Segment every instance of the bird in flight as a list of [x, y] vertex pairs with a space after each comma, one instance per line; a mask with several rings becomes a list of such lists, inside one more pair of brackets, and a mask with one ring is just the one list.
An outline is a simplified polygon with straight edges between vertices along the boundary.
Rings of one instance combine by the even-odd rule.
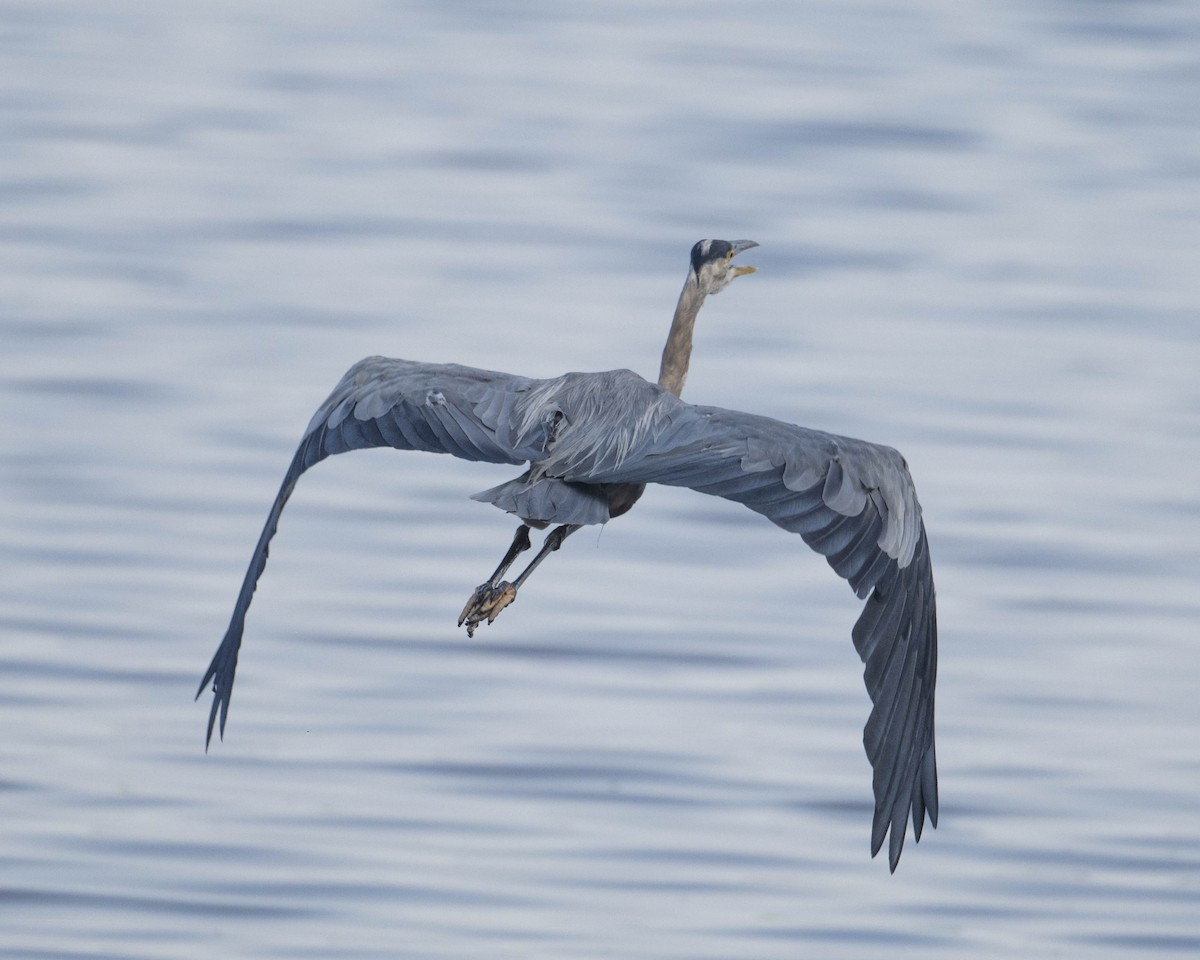
[[[916, 492], [903, 456], [889, 447], [826, 433], [761, 416], [682, 402], [696, 318], [705, 299], [756, 268], [732, 262], [755, 241], [702, 240], [695, 244], [663, 353], [657, 385], [628, 370], [568, 374], [552, 379], [534, 379], [464, 366], [370, 357], [353, 365], [315, 413], [292, 460], [252, 555], [229, 625], [197, 691], [197, 699], [211, 681], [214, 696], [208, 721], [206, 746], [217, 722], [223, 737], [247, 612], [283, 509], [302, 473], [330, 455], [376, 446], [449, 454], [468, 460], [528, 466], [519, 476], [474, 496], [521, 519], [513, 541], [493, 574], [472, 593], [458, 620], [470, 635], [510, 605], [538, 565], [583, 525], [601, 524], [630, 510], [649, 483], [683, 486], [741, 503], [801, 538], [845, 578], [865, 606], [852, 631], [872, 706], [863, 741], [873, 772], [874, 811], [871, 844], [873, 857], [890, 831], [889, 865], [895, 871], [910, 819], [918, 842], [926, 819], [937, 826], [938, 798], [934, 729], [937, 640], [935, 595], [929, 549]], [[555, 525], [527, 567], [511, 582], [503, 578], [518, 556], [531, 547], [530, 531]]]

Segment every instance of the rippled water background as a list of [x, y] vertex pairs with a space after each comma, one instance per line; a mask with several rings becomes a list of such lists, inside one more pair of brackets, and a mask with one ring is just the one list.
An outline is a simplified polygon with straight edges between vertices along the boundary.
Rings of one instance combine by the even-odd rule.
[[[558, 4], [542, 3], [9, 3], [0, 8], [0, 493], [0, 956], [18, 958], [661, 958], [1193, 956], [1200, 952], [1200, 589], [1200, 269], [1200, 9], [1187, 2]], [[859, 738], [868, 705], [849, 636], [858, 601], [804, 545], [735, 505], [676, 490], [652, 490], [628, 518], [572, 539], [496, 624], [468, 642], [453, 619], [510, 539], [510, 518], [466, 498], [511, 471], [383, 450], [332, 459], [300, 482], [252, 611], [227, 740], [203, 753], [205, 703], [192, 703], [276, 486], [309, 415], [350, 362], [372, 352], [542, 374], [628, 365], [651, 377], [694, 239], [753, 236], [759, 273], [707, 304], [686, 396], [893, 444], [907, 453], [925, 506], [939, 587], [941, 828], [907, 849], [896, 876], [868, 856], [871, 779]]]

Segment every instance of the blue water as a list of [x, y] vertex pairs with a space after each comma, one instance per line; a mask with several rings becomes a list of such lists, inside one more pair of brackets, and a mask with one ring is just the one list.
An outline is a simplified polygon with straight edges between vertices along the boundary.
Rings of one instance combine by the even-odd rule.
[[[1200, 10], [1180, 3], [548, 4], [9, 3], [0, 13], [0, 627], [0, 958], [666, 958], [1185, 956], [1200, 954], [1200, 696], [1196, 628], [1200, 607], [1200, 271]], [[511, 519], [467, 498], [513, 471], [388, 450], [334, 458], [305, 476], [287, 511], [251, 615], [226, 742], [202, 749], [207, 702], [192, 703], [272, 497], [308, 417], [351, 361], [375, 353], [545, 375], [626, 365], [652, 377], [693, 240], [752, 236], [758, 272], [705, 306], [685, 397], [893, 444], [908, 456], [925, 509], [940, 599], [940, 829], [907, 846], [897, 874], [869, 858], [870, 774], [859, 740], [868, 705], [849, 634], [859, 603], [803, 544], [736, 505], [677, 490], [651, 490], [629, 517], [572, 538], [495, 624], [468, 641], [453, 620], [510, 540]]]

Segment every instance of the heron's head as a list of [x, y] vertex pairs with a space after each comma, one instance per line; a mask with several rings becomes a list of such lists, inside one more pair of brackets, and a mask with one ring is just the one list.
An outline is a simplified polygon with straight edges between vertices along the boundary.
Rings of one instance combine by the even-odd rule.
[[732, 241], [706, 239], [696, 243], [691, 250], [691, 268], [689, 278], [694, 278], [702, 295], [714, 294], [722, 290], [737, 277], [755, 272], [756, 268], [752, 266], [734, 266], [732, 262], [734, 257], [742, 251], [758, 246], [755, 241], [745, 239]]

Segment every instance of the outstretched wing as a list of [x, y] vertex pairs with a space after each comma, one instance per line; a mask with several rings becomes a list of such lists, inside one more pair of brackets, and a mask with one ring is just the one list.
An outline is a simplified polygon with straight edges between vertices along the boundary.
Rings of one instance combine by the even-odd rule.
[[197, 699], [211, 680], [214, 696], [207, 729], [206, 746], [210, 741], [218, 715], [223, 736], [247, 611], [267, 560], [270, 542], [276, 532], [280, 515], [302, 473], [327, 456], [351, 450], [381, 446], [448, 454], [467, 460], [520, 464], [543, 456], [550, 437], [550, 425], [535, 418], [514, 416], [514, 406], [540, 381], [452, 364], [429, 364], [371, 356], [352, 366], [312, 419], [288, 469], [254, 551], [226, 633], [199, 686]]
[[[926, 814], [936, 828], [938, 808], [934, 723], [937, 640], [935, 595], [929, 551], [916, 492], [903, 457], [894, 449], [811, 430], [767, 418], [716, 408], [680, 404], [664, 406], [653, 429], [617, 465], [597, 470], [595, 460], [586, 464], [589, 482], [657, 483], [688, 487], [745, 504], [784, 529], [801, 535], [867, 603], [851, 634], [865, 666], [865, 683], [874, 706], [864, 730], [864, 745], [872, 766], [875, 803], [871, 853], [876, 855], [890, 829], [889, 862], [894, 871], [903, 846], [909, 814], [919, 841]], [[561, 479], [578, 479], [567, 469]]]

